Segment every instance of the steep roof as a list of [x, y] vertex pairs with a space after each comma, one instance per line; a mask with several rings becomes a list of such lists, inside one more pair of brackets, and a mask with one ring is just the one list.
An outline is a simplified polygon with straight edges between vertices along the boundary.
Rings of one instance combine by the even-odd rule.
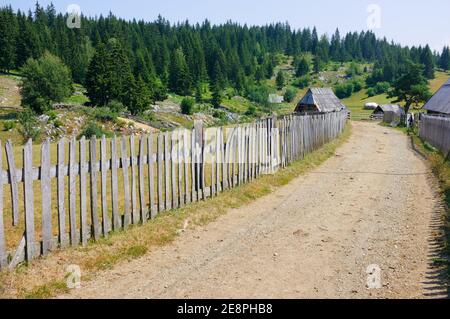
[[331, 112], [340, 111], [346, 108], [342, 103], [336, 96], [331, 88], [311, 88], [302, 99], [298, 104], [297, 108], [300, 112], [300, 107], [303, 105], [315, 105], [320, 112]]
[[389, 112], [393, 112], [399, 114], [405, 114], [405, 113], [404, 109], [400, 106], [395, 104], [387, 104], [385, 105], [381, 105], [376, 108], [374, 112], [375, 113], [381, 109], [384, 113]]
[[425, 104], [424, 109], [428, 111], [446, 114], [450, 114], [450, 78], [438, 91], [429, 101]]

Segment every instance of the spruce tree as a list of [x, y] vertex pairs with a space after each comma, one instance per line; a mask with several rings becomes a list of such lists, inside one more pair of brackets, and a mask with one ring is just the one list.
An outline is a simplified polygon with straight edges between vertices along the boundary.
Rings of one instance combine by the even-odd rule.
[[427, 45], [424, 49], [422, 53], [420, 58], [421, 62], [424, 66], [424, 76], [428, 79], [434, 79], [435, 77], [434, 70], [435, 66], [434, 64], [433, 55], [429, 46]]
[[440, 68], [441, 68], [445, 71], [446, 71], [450, 69], [450, 47], [446, 46], [448, 47], [444, 47], [443, 51], [440, 58], [439, 63]]
[[296, 75], [297, 77], [301, 77], [306, 75], [309, 74], [310, 70], [310, 66], [308, 60], [304, 57], [302, 57], [298, 63], [298, 65], [296, 71]]
[[284, 87], [285, 83], [285, 76], [284, 72], [280, 70], [277, 75], [276, 80], [276, 84], [278, 89], [280, 90]]
[[16, 39], [18, 32], [18, 28], [17, 21], [10, 6], [1, 10], [0, 11], [0, 70], [8, 72], [16, 67]]
[[176, 49], [172, 56], [169, 73], [169, 86], [172, 91], [180, 95], [190, 95], [192, 92], [192, 78], [187, 65], [184, 54], [181, 48]]

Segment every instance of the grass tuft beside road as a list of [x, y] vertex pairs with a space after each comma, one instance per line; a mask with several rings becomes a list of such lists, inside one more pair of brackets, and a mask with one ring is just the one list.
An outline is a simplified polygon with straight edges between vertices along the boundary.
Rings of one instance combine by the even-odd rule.
[[222, 193], [216, 198], [190, 205], [184, 208], [172, 211], [159, 216], [145, 225], [133, 227], [126, 231], [112, 234], [108, 237], [83, 248], [74, 248], [63, 251], [57, 251], [45, 258], [39, 259], [28, 266], [22, 266], [13, 271], [0, 273], [0, 297], [7, 298], [50, 298], [56, 295], [68, 292], [65, 283], [67, 274], [66, 270], [69, 265], [79, 265], [82, 272], [82, 281], [88, 281], [99, 272], [110, 269], [119, 263], [133, 260], [175, 240], [183, 231], [205, 225], [215, 220], [225, 213], [230, 209], [241, 207], [272, 192], [277, 188], [287, 184], [294, 179], [318, 166], [335, 154], [336, 149], [346, 141], [351, 135], [351, 124], [349, 123], [343, 134], [337, 139], [327, 144], [320, 149], [308, 155], [302, 160], [296, 162], [274, 175], [264, 176], [253, 182]]

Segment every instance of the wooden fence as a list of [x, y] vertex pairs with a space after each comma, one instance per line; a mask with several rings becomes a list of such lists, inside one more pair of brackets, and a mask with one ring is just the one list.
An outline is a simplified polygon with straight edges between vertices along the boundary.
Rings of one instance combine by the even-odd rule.
[[422, 115], [419, 126], [419, 133], [420, 137], [438, 149], [446, 156], [450, 153], [450, 118], [446, 117], [432, 116], [426, 115]]
[[39, 148], [33, 147], [31, 139], [24, 147], [17, 148], [7, 141], [4, 154], [0, 145], [0, 268], [12, 268], [24, 261], [30, 261], [53, 250], [72, 246], [85, 245], [90, 241], [106, 237], [113, 231], [121, 231], [132, 225], [143, 224], [165, 211], [214, 196], [223, 191], [251, 181], [263, 174], [273, 173], [337, 137], [344, 129], [347, 119], [347, 112], [306, 116], [292, 115], [278, 119], [273, 118], [234, 127], [205, 129], [196, 126], [193, 130], [178, 130], [174, 132], [107, 139], [63, 139], [56, 145], [46, 141]]

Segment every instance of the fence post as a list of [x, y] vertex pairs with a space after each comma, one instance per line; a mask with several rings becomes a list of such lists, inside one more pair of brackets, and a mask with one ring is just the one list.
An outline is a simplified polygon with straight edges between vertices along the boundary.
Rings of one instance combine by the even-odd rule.
[[[5, 231], [4, 227], [3, 210], [3, 194], [4, 181], [3, 172], [3, 154], [0, 153], [0, 269], [4, 269], [7, 265], [7, 255], [6, 248]], [[0, 150], [2, 149], [1, 140], [0, 141]]]
[[30, 261], [35, 258], [37, 252], [35, 250], [35, 243], [34, 206], [33, 176], [33, 164], [32, 143], [31, 138], [25, 146], [23, 151], [24, 175], [24, 190], [25, 212], [25, 220], [26, 254], [27, 260]]

